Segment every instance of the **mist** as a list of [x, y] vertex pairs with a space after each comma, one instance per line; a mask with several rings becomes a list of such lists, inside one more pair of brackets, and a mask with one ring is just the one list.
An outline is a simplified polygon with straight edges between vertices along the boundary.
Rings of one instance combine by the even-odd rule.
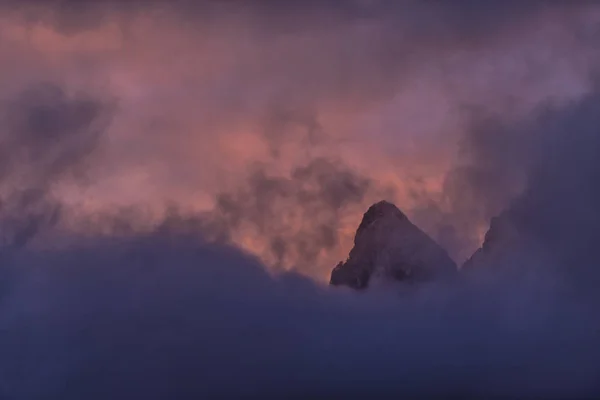
[[[142, 2], [0, 1], [0, 399], [225, 398], [300, 396], [513, 397], [569, 398], [597, 396], [600, 391], [600, 328], [597, 315], [600, 256], [597, 252], [600, 195], [598, 50], [600, 11], [596, 2], [404, 2], [370, 1]], [[467, 268], [454, 280], [360, 292], [327, 286], [331, 269], [347, 255], [362, 214], [371, 203], [384, 199], [393, 201], [460, 264], [485, 242], [481, 265]]]
[[269, 275], [257, 260], [230, 248], [204, 244], [188, 237], [165, 237], [159, 234], [142, 239], [85, 243], [65, 251], [21, 251], [3, 253], [3, 272], [10, 271], [10, 278], [4, 279], [0, 324], [2, 356], [0, 367], [2, 397], [7, 399], [140, 397], [229, 398], [317, 395], [497, 396], [558, 398], [594, 395], [598, 389], [598, 324], [594, 309], [556, 290], [551, 272], [541, 279], [508, 282], [498, 279], [492, 283], [433, 284], [414, 293], [378, 292], [361, 294], [327, 288], [297, 274]]

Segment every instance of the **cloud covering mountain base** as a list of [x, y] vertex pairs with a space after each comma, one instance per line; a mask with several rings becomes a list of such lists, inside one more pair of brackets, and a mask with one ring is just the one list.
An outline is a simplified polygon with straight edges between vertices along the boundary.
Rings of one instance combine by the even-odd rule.
[[[600, 92], [598, 85], [600, 14], [595, 2], [503, 2], [365, 1], [146, 2], [0, 1], [0, 323], [0, 399], [212, 398], [338, 396], [571, 398], [600, 396], [600, 322], [598, 318], [600, 194]], [[392, 201], [459, 263], [476, 249], [491, 218], [498, 215], [477, 258], [455, 279], [360, 293], [324, 285], [334, 264], [347, 254], [359, 218], [371, 203], [383, 199]]]
[[327, 288], [295, 274], [268, 275], [258, 261], [231, 248], [207, 245], [188, 238], [156, 234], [142, 238], [81, 244], [69, 250], [4, 252], [0, 317], [0, 393], [4, 399], [159, 398], [222, 398], [291, 395], [386, 395], [537, 396], [560, 398], [598, 393], [600, 365], [598, 322], [595, 311], [564, 295], [549, 280], [463, 281], [456, 285], [430, 284], [413, 293], [381, 292], [358, 294], [348, 290]]

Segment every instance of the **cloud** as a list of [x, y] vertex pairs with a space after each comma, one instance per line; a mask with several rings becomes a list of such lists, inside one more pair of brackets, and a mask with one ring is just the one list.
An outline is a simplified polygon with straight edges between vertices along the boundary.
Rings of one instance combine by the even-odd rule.
[[503, 216], [525, 238], [534, 238], [555, 267], [562, 271], [564, 278], [580, 283], [582, 294], [592, 290], [598, 282], [597, 264], [600, 258], [594, 245], [598, 239], [598, 202], [600, 195], [595, 183], [599, 176], [600, 166], [595, 155], [600, 148], [600, 144], [597, 111], [600, 107], [600, 97], [596, 89], [582, 100], [560, 109], [547, 109], [537, 114], [531, 133], [533, 151], [528, 152], [531, 167], [527, 169], [527, 182], [521, 194], [510, 205]]
[[1, 202], [0, 215], [0, 222], [3, 232], [3, 243], [10, 246], [23, 246], [45, 226], [55, 224], [60, 216], [61, 204], [53, 197], [52, 189], [60, 180], [71, 177], [78, 179], [82, 185], [86, 161], [89, 155], [98, 145], [99, 135], [105, 130], [109, 108], [98, 100], [81, 96], [68, 96], [62, 88], [53, 84], [42, 83], [32, 85], [5, 102], [0, 112], [0, 119], [3, 129], [0, 138], [0, 156], [2, 160], [0, 171]]
[[251, 174], [245, 186], [238, 188], [234, 193], [222, 193], [217, 198], [217, 204], [212, 218], [211, 229], [218, 233], [226, 235], [230, 240], [240, 233], [249, 237], [256, 236], [267, 240], [267, 248], [257, 252], [277, 268], [296, 268], [306, 271], [314, 270], [314, 274], [318, 274], [318, 267], [323, 264], [322, 258], [329, 256], [329, 262], [335, 262], [335, 257], [344, 257], [340, 252], [340, 231], [344, 226], [343, 215], [350, 210], [361, 210], [369, 194], [378, 189], [372, 181], [357, 174], [340, 163], [323, 158], [314, 158], [306, 165], [300, 165], [294, 168], [289, 177], [269, 176], [263, 167], [259, 166]]
[[[48, 19], [67, 32], [72, 33], [84, 29], [94, 28], [108, 15], [119, 13], [143, 12], [150, 9], [173, 12], [182, 17], [206, 20], [228, 14], [250, 17], [255, 21], [264, 23], [264, 29], [288, 30], [292, 27], [298, 28], [307, 22], [323, 23], [325, 18], [337, 24], [349, 21], [373, 20], [377, 21], [386, 20], [408, 24], [409, 29], [421, 35], [429, 35], [444, 31], [453, 33], [462, 38], [474, 39], [478, 36], [496, 35], [498, 30], [507, 29], [519, 24], [526, 24], [538, 14], [550, 10], [570, 11], [583, 8], [591, 2], [583, 2], [577, 5], [566, 1], [549, 4], [543, 1], [533, 1], [526, 3], [511, 0], [503, 2], [489, 1], [460, 0], [452, 5], [441, 1], [410, 1], [369, 0], [287, 1], [261, 0], [250, 3], [236, 0], [225, 3], [212, 0], [197, 2], [182, 0], [167, 1], [159, 0], [151, 2], [135, 1], [125, 3], [111, 0], [104, 2], [63, 0], [50, 3], [34, 0], [16, 2], [4, 0], [1, 4], [9, 9], [36, 10], [32, 15], [39, 17], [51, 15], [55, 18]], [[310, 28], [316, 27], [311, 23]]]
[[[0, 32], [2, 103], [1, 120], [2, 232], [7, 238], [0, 252], [0, 398], [106, 398], [117, 394], [134, 398], [318, 395], [376, 394], [535, 397], [574, 397], [597, 395], [598, 344], [595, 287], [597, 108], [591, 76], [597, 65], [597, 15], [594, 3], [461, 2], [462, 8], [439, 2], [256, 2], [242, 6], [234, 2], [142, 2], [133, 4], [101, 2], [4, 2]], [[513, 264], [529, 266], [535, 273], [504, 277], [491, 268], [482, 272], [491, 279], [423, 287], [417, 292], [356, 295], [317, 284], [347, 252], [352, 235], [368, 203], [388, 196], [458, 255], [477, 245], [478, 229], [507, 205], [509, 218], [562, 268], [554, 268], [536, 254], [520, 254]], [[294, 272], [266, 273], [280, 264]], [[200, 242], [202, 236], [230, 245]], [[261, 256], [262, 263], [243, 251]]]
[[77, 173], [76, 168], [80, 167], [83, 160], [97, 145], [99, 136], [102, 132], [104, 120], [100, 120], [108, 107], [92, 98], [68, 96], [62, 88], [52, 83], [41, 83], [27, 88], [10, 100], [3, 109], [3, 124], [5, 133], [2, 145], [3, 158], [6, 170], [3, 175], [14, 174], [16, 166], [31, 169], [32, 179], [39, 181], [46, 181], [66, 173]]
[[[392, 201], [450, 250], [459, 261], [476, 248], [489, 215], [506, 204], [511, 195], [498, 196], [495, 205], [470, 213], [467, 204], [476, 204], [451, 192], [480, 196], [458, 173], [443, 184], [448, 171], [465, 167], [469, 158], [456, 157], [457, 142], [479, 123], [479, 112], [507, 126], [547, 103], [564, 104], [578, 99], [588, 91], [590, 70], [598, 63], [593, 39], [597, 30], [593, 4], [462, 2], [462, 7], [450, 7], [444, 2], [333, 1], [329, 2], [105, 2], [3, 2], [0, 50], [7, 62], [2, 64], [2, 85], [8, 93], [20, 93], [40, 81], [52, 82], [67, 94], [84, 93], [93, 99], [117, 99], [119, 108], [111, 112], [111, 123], [101, 133], [102, 147], [85, 161], [86, 185], [69, 173], [51, 190], [61, 208], [61, 221], [85, 231], [106, 230], [108, 215], [117, 215], [130, 232], [156, 228], [174, 205], [179, 214], [192, 215], [213, 211], [222, 193], [243, 193], [252, 182], [254, 166], [262, 162], [265, 177], [299, 183], [291, 171], [324, 161], [373, 184], [361, 203], [342, 208], [338, 217], [345, 222], [333, 240], [339, 248], [305, 272], [320, 280], [348, 250], [347, 240], [369, 204], [391, 194], [379, 188], [394, 187]], [[271, 248], [271, 236], [248, 236], [232, 231], [237, 245], [249, 250]], [[313, 265], [313, 251], [307, 251], [307, 258], [284, 256], [292, 265]], [[480, 107], [476, 114], [463, 111], [474, 104]], [[242, 219], [253, 220], [251, 208]], [[132, 221], [122, 221], [127, 209]], [[313, 219], [306, 226], [321, 225]], [[308, 241], [320, 240], [320, 233]]]
[[295, 274], [283, 274], [275, 278], [266, 273], [260, 263], [230, 248], [209, 246], [183, 237], [158, 234], [126, 240], [96, 240], [65, 250], [43, 251], [21, 250], [3, 253], [3, 271], [15, 271], [3, 284], [3, 299], [0, 306], [0, 346], [3, 356], [0, 362], [0, 391], [5, 398], [103, 398], [113, 395], [148, 398], [213, 396], [220, 397], [299, 395], [399, 394], [415, 396], [456, 395], [525, 397], [586, 396], [597, 392], [597, 323], [594, 313], [549, 288], [542, 281], [427, 287], [401, 296], [386, 292], [362, 295], [322, 287]]
[[445, 175], [441, 192], [438, 197], [431, 198], [427, 193], [414, 192], [418, 206], [414, 213], [417, 220], [427, 226], [435, 223], [435, 228], [429, 228], [439, 241], [453, 252], [454, 257], [462, 261], [470, 256], [473, 248], [482, 239], [478, 236], [481, 222], [485, 221], [486, 230], [491, 219], [499, 214], [516, 197], [522, 192], [535, 159], [539, 156], [542, 132], [537, 131], [534, 121], [528, 121], [529, 116], [516, 122], [503, 120], [497, 117], [478, 114], [472, 117], [472, 121], [459, 145], [458, 159]]

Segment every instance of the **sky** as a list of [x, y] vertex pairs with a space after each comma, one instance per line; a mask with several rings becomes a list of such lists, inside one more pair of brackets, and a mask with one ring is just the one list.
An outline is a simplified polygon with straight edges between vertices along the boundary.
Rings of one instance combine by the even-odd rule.
[[[598, 136], [600, 4], [592, 1], [293, 1], [7, 1], [0, 1], [0, 307], [0, 369], [0, 398], [105, 398], [119, 392], [134, 396], [275, 394], [306, 389], [339, 390], [347, 380], [383, 391], [399, 387], [416, 394], [457, 393], [562, 396], [598, 391], [597, 327], [584, 283], [594, 288], [599, 196], [596, 192]], [[536, 265], [519, 286], [501, 279], [481, 286], [432, 287], [401, 301], [385, 293], [362, 296], [326, 287], [332, 268], [349, 253], [356, 228], [369, 205], [383, 199], [392, 201], [461, 264], [481, 245], [492, 218], [503, 214], [537, 250], [507, 263]]]
[[[19, 144], [27, 154], [14, 161], [53, 175], [5, 179], [4, 192], [10, 195], [15, 186], [40, 185], [62, 209], [60, 224], [66, 231], [111, 231], [113, 219], [126, 220], [130, 231], [152, 230], [170, 215], [212, 214], [209, 218], [232, 243], [258, 255], [275, 270], [296, 270], [318, 280], [326, 280], [330, 267], [346, 256], [362, 214], [371, 203], [383, 199], [392, 200], [461, 264], [480, 245], [490, 220], [520, 191], [520, 176], [495, 176], [473, 141], [487, 135], [503, 144], [502, 126], [527, 118], [550, 104], [562, 105], [579, 99], [590, 91], [598, 56], [596, 47], [598, 12], [596, 4], [492, 2], [462, 1], [452, 6], [443, 2], [332, 1], [326, 2], [116, 2], [3, 2], [0, 49], [2, 60], [2, 113], [11, 125], [6, 141], [20, 129], [32, 130], [30, 140]], [[37, 157], [31, 147], [42, 147], [44, 117], [68, 138], [48, 140], [59, 154]], [[64, 156], [68, 159], [53, 172], [45, 170], [46, 164]], [[62, 156], [63, 143], [76, 141], [68, 151]]]

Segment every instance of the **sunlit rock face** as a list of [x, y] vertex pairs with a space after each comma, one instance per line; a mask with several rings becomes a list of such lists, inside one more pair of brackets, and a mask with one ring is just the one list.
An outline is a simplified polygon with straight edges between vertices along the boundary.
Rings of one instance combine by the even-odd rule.
[[457, 266], [444, 249], [416, 226], [393, 204], [386, 201], [382, 201], [371, 206], [364, 215], [356, 233], [353, 247], [347, 260], [338, 264], [332, 271], [330, 285], [344, 285], [356, 289], [364, 289], [375, 280], [380, 281], [418, 282], [432, 280], [440, 277], [451, 276], [457, 273]]

